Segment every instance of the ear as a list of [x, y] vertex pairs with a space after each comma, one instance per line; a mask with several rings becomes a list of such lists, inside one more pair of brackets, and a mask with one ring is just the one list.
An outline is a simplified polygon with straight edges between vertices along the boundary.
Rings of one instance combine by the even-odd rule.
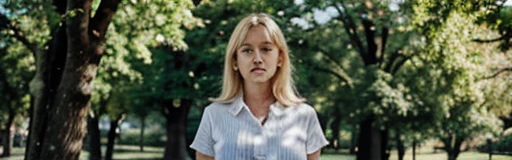
[[278, 59], [277, 66], [280, 67], [283, 65], [283, 61], [284, 57], [283, 59], [284, 53], [281, 51], [280, 50], [278, 57]]
[[238, 67], [236, 63], [236, 60], [233, 64], [232, 68], [234, 71], [238, 71], [239, 68]]
[[235, 51], [232, 56], [233, 66], [236, 66], [237, 64], [237, 53], [239, 52]]

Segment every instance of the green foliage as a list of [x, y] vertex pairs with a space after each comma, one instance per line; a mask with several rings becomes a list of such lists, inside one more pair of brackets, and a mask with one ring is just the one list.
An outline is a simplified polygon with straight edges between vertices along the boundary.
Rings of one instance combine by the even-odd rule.
[[184, 41], [185, 35], [185, 31], [192, 29], [197, 26], [203, 26], [202, 21], [192, 15], [191, 11], [194, 7], [191, 1], [166, 1], [165, 0], [148, 2], [138, 1], [123, 1], [115, 15], [107, 33], [107, 39], [105, 42], [105, 54], [102, 59], [101, 65], [95, 83], [95, 93], [92, 98], [94, 110], [98, 111], [100, 106], [99, 103], [102, 98], [110, 102], [106, 110], [112, 118], [122, 113], [131, 112], [143, 116], [147, 115], [149, 111], [146, 107], [153, 107], [152, 103], [141, 98], [147, 90], [152, 88], [154, 84], [150, 86], [141, 87], [142, 82], [151, 78], [143, 76], [141, 72], [146, 70], [152, 66], [161, 65], [154, 63], [153, 58], [160, 56], [152, 52], [152, 48], [162, 45], [166, 45], [178, 50], [186, 50], [188, 47]]
[[[484, 103], [486, 97], [483, 92], [482, 85], [479, 81], [489, 70], [482, 60], [488, 54], [477, 48], [470, 42], [472, 33], [478, 32], [480, 28], [472, 22], [474, 22], [475, 16], [466, 13], [453, 11], [447, 18], [445, 22], [434, 28], [436, 32], [431, 32], [427, 37], [429, 42], [424, 50], [425, 54], [421, 54], [417, 59], [413, 59], [413, 64], [421, 74], [415, 76], [421, 77], [417, 80], [427, 88], [417, 88], [415, 92], [420, 94], [426, 106], [433, 109], [436, 114], [437, 121], [435, 125], [436, 136], [445, 137], [454, 133], [459, 137], [466, 137], [478, 134], [483, 134], [487, 132], [495, 133], [499, 132], [501, 123], [494, 114], [488, 112], [493, 106]], [[429, 79], [426, 81], [421, 79]]]
[[[165, 144], [165, 137], [166, 135], [165, 130], [152, 130], [154, 131], [149, 131], [145, 133], [144, 138], [144, 145], [147, 146], [156, 146], [163, 147]], [[120, 134], [119, 144], [124, 145], [139, 145], [140, 139], [140, 132], [137, 130], [133, 130], [129, 132], [124, 132]]]
[[[508, 129], [509, 131], [509, 133], [507, 134], [503, 134], [496, 143], [494, 141], [493, 150], [501, 152], [511, 152], [512, 150], [512, 134], [510, 134], [510, 132], [512, 129]], [[505, 131], [504, 133], [506, 133]]]
[[[496, 46], [506, 52], [506, 40], [495, 44], [473, 43], [474, 38], [491, 39], [509, 32], [512, 25], [510, 7], [495, 8], [499, 5], [494, 0], [448, 1], [372, 1], [306, 0], [298, 5], [293, 1], [282, 2], [237, 0], [203, 1], [197, 8], [189, 1], [182, 0], [170, 1], [161, 0], [151, 1], [130, 0], [122, 2], [111, 23], [104, 46], [105, 50], [96, 79], [92, 103], [93, 112], [98, 112], [101, 100], [108, 101], [106, 111], [112, 117], [125, 112], [134, 113], [141, 117], [150, 115], [149, 111], [159, 109], [160, 102], [167, 100], [194, 99], [193, 117], [197, 118], [202, 107], [208, 104], [207, 98], [220, 94], [224, 55], [231, 32], [242, 17], [255, 12], [263, 12], [272, 15], [284, 33], [290, 48], [291, 60], [295, 67], [293, 75], [298, 90], [319, 113], [322, 121], [328, 124], [338, 118], [345, 124], [354, 125], [367, 115], [375, 115], [375, 127], [394, 130], [391, 134], [401, 134], [402, 140], [419, 139], [432, 136], [441, 138], [454, 134], [463, 137], [486, 133], [499, 133], [501, 123], [496, 117], [507, 115], [512, 111], [512, 83], [509, 72], [493, 76], [501, 68], [510, 67], [510, 54], [497, 51]], [[3, 13], [16, 23], [29, 41], [44, 49], [52, 33], [61, 22], [62, 17], [57, 16], [50, 2], [42, 1], [28, 1], [24, 3], [1, 1], [5, 9]], [[35, 69], [33, 57], [23, 44], [11, 38], [13, 34], [11, 30], [1, 30], [0, 49], [3, 53], [0, 66], [9, 75], [5, 83], [12, 84], [20, 91], [15, 101], [23, 106], [28, 106], [27, 89], [28, 83]], [[368, 42], [363, 25], [364, 21], [372, 21], [376, 44], [388, 28], [387, 41], [377, 63], [370, 65], [365, 64], [361, 53], [367, 52]], [[357, 33], [363, 49], [356, 45], [350, 33]], [[349, 17], [353, 19], [354, 30], [345, 29], [349, 24], [343, 21]], [[161, 142], [156, 133], [146, 141], [156, 144]], [[1, 105], [8, 101], [2, 89], [0, 93]], [[134, 132], [122, 139], [139, 139]], [[318, 21], [318, 13], [323, 13], [325, 21]], [[92, 5], [97, 8], [99, 0]]]
[[0, 46], [0, 129], [5, 129], [5, 122], [6, 122], [11, 111], [15, 118], [17, 115], [28, 116], [28, 110], [30, 106], [30, 97], [28, 93], [28, 85], [35, 70], [34, 65], [34, 60], [29, 51], [25, 50], [21, 43], [13, 39], [1, 36], [1, 40], [10, 45]]

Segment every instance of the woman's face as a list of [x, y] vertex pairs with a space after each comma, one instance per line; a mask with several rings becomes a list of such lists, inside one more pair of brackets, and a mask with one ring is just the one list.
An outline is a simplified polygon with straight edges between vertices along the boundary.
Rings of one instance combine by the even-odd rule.
[[276, 45], [272, 41], [270, 35], [265, 27], [261, 25], [257, 25], [250, 28], [241, 46], [237, 49], [236, 58], [236, 65], [239, 69], [242, 76], [245, 84], [250, 83], [264, 83], [268, 82], [274, 75], [277, 69], [278, 63], [281, 63], [279, 59], [280, 54], [279, 50]]

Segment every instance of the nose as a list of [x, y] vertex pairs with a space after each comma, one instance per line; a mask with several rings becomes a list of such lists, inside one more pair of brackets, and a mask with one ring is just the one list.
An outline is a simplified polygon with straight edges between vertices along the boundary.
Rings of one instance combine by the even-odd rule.
[[256, 52], [255, 50], [255, 56], [253, 62], [253, 63], [257, 64], [261, 64], [262, 62], [261, 52], [257, 50]]

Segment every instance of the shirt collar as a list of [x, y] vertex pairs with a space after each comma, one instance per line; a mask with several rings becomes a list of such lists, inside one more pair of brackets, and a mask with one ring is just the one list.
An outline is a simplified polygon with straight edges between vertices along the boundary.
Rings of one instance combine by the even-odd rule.
[[[240, 113], [243, 108], [246, 108], [248, 112], [249, 110], [249, 109], [243, 100], [243, 91], [240, 91], [238, 95], [233, 100], [231, 108], [230, 107], [229, 112], [235, 116], [236, 116]], [[283, 114], [283, 110], [285, 109], [277, 100], [276, 102], [270, 105], [269, 111], [273, 114], [277, 116], [279, 116]]]
[[241, 90], [238, 95], [235, 97], [231, 107], [229, 110], [229, 112], [235, 116], [237, 116], [240, 112], [244, 106], [245, 105], [243, 101], [243, 93]]

